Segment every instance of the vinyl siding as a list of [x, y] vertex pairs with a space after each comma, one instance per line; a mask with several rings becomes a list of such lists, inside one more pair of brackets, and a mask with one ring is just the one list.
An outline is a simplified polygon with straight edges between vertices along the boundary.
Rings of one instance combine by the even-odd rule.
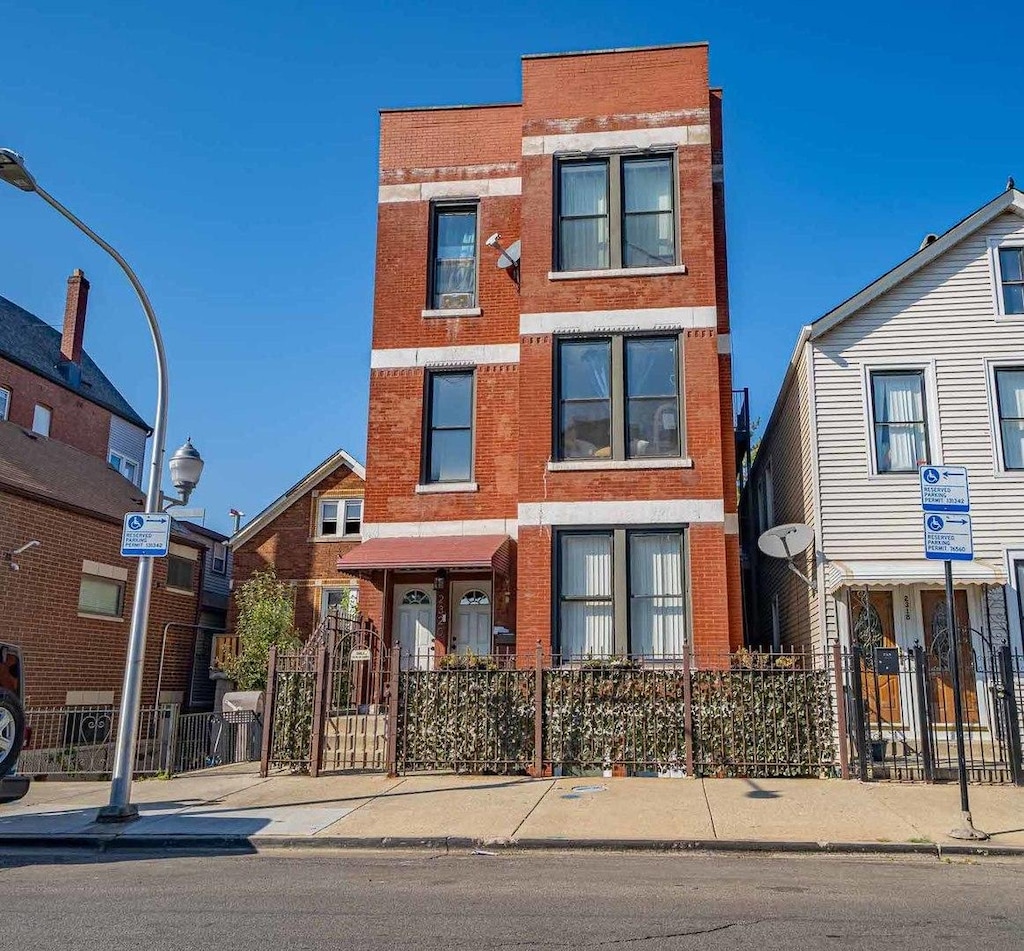
[[145, 431], [113, 414], [110, 421], [110, 428], [108, 448], [108, 458], [111, 453], [116, 453], [134, 460], [138, 465], [135, 483], [141, 487], [143, 474], [147, 437]]

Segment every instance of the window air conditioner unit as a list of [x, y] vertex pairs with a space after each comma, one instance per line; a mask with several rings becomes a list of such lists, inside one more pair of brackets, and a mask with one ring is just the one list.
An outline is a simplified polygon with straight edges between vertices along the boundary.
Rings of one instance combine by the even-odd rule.
[[474, 307], [473, 295], [469, 293], [449, 293], [445, 294], [441, 294], [439, 299], [440, 309], [468, 309]]

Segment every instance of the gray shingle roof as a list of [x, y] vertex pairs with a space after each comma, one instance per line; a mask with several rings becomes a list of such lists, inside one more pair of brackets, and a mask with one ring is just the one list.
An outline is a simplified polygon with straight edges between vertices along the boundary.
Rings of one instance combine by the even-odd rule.
[[68, 363], [60, 356], [61, 332], [44, 321], [0, 295], [0, 355], [108, 410], [125, 420], [148, 431], [152, 429], [135, 411], [83, 349], [80, 378], [77, 382], [67, 374]]

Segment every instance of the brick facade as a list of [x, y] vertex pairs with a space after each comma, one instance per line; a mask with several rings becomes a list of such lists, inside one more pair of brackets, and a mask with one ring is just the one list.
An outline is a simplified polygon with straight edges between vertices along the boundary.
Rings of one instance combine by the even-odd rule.
[[[495, 580], [493, 621], [514, 631], [516, 648], [523, 656], [557, 645], [554, 553], [559, 529], [673, 526], [687, 531], [688, 636], [696, 649], [719, 654], [742, 643], [722, 163], [721, 92], [709, 88], [707, 46], [699, 44], [668, 48], [523, 58], [523, 103], [515, 105], [384, 111], [381, 118], [380, 187], [364, 538], [507, 532], [518, 539], [512, 589], [499, 605]], [[680, 460], [669, 465], [554, 465], [555, 364], [559, 337], [655, 331], [677, 335], [682, 347], [680, 401], [685, 443]], [[557, 156], [644, 154], [642, 150], [672, 156], [677, 264], [654, 272], [554, 274]], [[463, 487], [424, 486], [425, 394], [430, 370], [474, 369], [472, 479]], [[447, 317], [432, 310], [429, 295], [432, 208], [460, 200], [477, 203], [477, 313]], [[448, 599], [452, 580], [468, 576], [437, 566], [438, 576], [364, 571], [362, 605], [395, 638], [393, 585], [415, 579], [434, 589], [436, 652], [450, 648]], [[518, 290], [484, 239], [497, 231], [505, 247], [520, 238], [522, 253]], [[587, 517], [592, 503], [602, 503], [607, 516]], [[658, 512], [697, 513], [682, 520]], [[650, 502], [650, 515], [635, 505]]]

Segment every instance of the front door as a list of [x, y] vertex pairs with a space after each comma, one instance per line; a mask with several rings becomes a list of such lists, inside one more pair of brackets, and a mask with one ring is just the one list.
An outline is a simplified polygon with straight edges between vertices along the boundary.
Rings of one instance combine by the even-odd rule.
[[395, 585], [395, 615], [401, 654], [401, 665], [403, 669], [431, 669], [434, 651], [435, 611], [433, 589], [427, 585]]
[[866, 600], [863, 592], [853, 592], [853, 629], [855, 642], [862, 650], [862, 689], [870, 722], [894, 724], [902, 721], [899, 680], [899, 673], [879, 673], [876, 669], [875, 648], [896, 648], [894, 629], [893, 596], [890, 590], [872, 590], [866, 593]]
[[452, 584], [452, 602], [455, 618], [454, 631], [456, 651], [461, 654], [473, 653], [479, 655], [488, 655], [492, 653], [492, 634], [491, 587], [489, 582], [457, 582]]
[[[945, 590], [921, 590], [922, 617], [924, 629], [924, 646], [928, 655], [931, 714], [934, 723], [951, 724], [955, 722], [951, 647]], [[954, 607], [958, 637], [964, 720], [967, 724], [977, 724], [979, 720], [977, 686], [966, 590], [954, 591]]]

